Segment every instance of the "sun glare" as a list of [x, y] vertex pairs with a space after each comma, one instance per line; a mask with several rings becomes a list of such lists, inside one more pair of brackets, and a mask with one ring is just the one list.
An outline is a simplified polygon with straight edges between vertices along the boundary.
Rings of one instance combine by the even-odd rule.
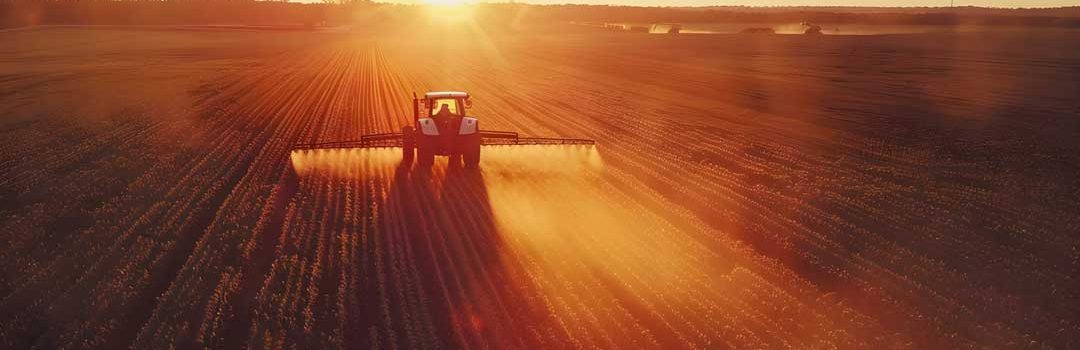
[[466, 22], [472, 19], [473, 8], [467, 4], [465, 0], [424, 0], [428, 6], [427, 11], [431, 18], [440, 21], [454, 23]]
[[430, 5], [461, 5], [465, 3], [465, 0], [424, 0], [424, 2]]

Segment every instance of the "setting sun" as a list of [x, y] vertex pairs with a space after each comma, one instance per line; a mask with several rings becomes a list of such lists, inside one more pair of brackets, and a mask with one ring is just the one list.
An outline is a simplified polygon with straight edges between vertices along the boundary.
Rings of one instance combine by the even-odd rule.
[[463, 0], [424, 0], [427, 5], [427, 12], [430, 18], [441, 22], [452, 23], [471, 23], [473, 19], [474, 6], [469, 5]]
[[465, 4], [465, 0], [424, 0], [424, 3], [431, 5], [460, 5]]

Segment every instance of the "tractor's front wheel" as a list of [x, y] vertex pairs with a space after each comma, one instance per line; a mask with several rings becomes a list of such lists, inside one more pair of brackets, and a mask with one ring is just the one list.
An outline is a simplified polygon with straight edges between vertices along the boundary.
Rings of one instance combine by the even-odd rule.
[[414, 160], [416, 148], [417, 148], [416, 135], [413, 127], [406, 126], [402, 128], [402, 138], [403, 162], [410, 163]]
[[462, 152], [462, 157], [466, 168], [475, 168], [479, 166], [480, 157], [481, 141], [480, 135], [477, 133], [467, 137]]

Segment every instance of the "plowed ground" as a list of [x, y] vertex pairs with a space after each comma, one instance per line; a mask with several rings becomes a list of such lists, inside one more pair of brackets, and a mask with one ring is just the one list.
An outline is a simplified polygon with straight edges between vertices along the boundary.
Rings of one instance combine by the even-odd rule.
[[[1080, 33], [1064, 32], [837, 37], [655, 36], [614, 33], [527, 34], [455, 29], [410, 32], [268, 33], [67, 28], [0, 32], [0, 244], [0, 347], [151, 348], [225, 347], [276, 348], [844, 348], [1077, 347], [1080, 331], [1076, 273], [1080, 268], [1080, 50]], [[411, 93], [445, 89], [470, 91], [483, 129], [511, 130], [530, 135], [594, 138], [598, 147], [485, 147], [481, 169], [474, 171], [437, 163], [430, 171], [400, 164], [400, 154], [387, 149], [289, 152], [298, 143], [352, 139], [364, 133], [395, 131], [410, 121]]]

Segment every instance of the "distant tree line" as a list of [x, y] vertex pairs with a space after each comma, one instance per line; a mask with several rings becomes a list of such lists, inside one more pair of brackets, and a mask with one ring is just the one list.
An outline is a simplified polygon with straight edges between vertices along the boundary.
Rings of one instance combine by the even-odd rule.
[[[962, 24], [1073, 27], [1080, 27], [1080, 8], [1025, 10], [962, 8], [889, 9], [885, 8], [770, 8], [736, 7], [678, 8], [587, 5], [532, 5], [503, 3], [477, 5], [478, 17], [493, 24], [504, 21], [551, 23], [560, 21], [654, 23], [793, 23], [804, 22], [838, 24], [873, 24], [956, 25]], [[325, 0], [321, 3], [307, 4], [276, 1], [232, 0], [0, 0], [0, 28], [46, 24], [171, 25], [194, 24], [301, 24], [308, 26], [344, 24], [373, 20], [373, 13], [386, 18], [406, 18], [416, 6], [379, 4], [364, 0]]]

